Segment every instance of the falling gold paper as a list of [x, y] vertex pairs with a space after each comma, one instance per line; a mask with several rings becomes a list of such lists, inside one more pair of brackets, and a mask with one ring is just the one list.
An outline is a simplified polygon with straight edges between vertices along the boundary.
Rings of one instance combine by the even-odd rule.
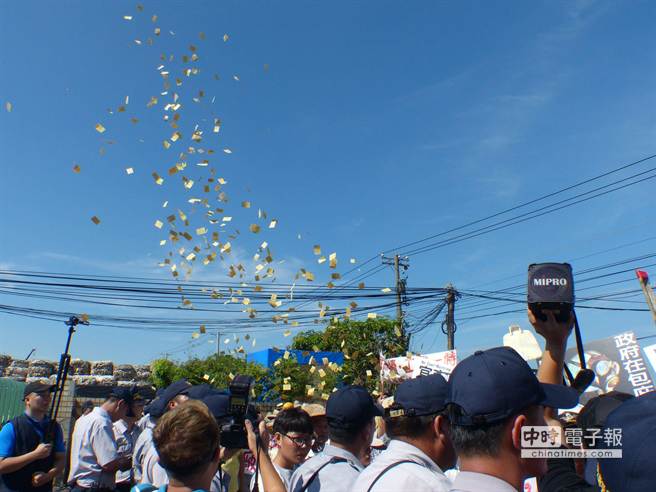
[[81, 169], [80, 166], [76, 164], [75, 166], [74, 164], [73, 171], [76, 173], [80, 173]]
[[228, 41], [229, 37], [229, 35], [228, 34], [224, 34], [223, 37], [223, 41], [226, 42]]
[[106, 129], [101, 123], [97, 123], [95, 127], [96, 131], [100, 133], [104, 133], [106, 130]]
[[127, 21], [130, 21], [134, 18], [130, 15], [125, 15], [124, 14], [123, 19]]
[[386, 288], [381, 289], [381, 292], [386, 293], [392, 292], [391, 291], [391, 289], [386, 287]]
[[377, 314], [372, 312], [373, 313], [368, 313], [367, 318], [370, 319], [375, 319], [377, 318]]
[[154, 224], [156, 228], [161, 229], [163, 226], [164, 225], [162, 221], [158, 220], [156, 220]]
[[275, 228], [277, 224], [277, 220], [272, 220], [269, 225], [269, 229], [273, 229]]
[[93, 216], [91, 219], [92, 222], [97, 225], [100, 223], [100, 219], [96, 216]]
[[243, 201], [241, 204], [242, 207], [247, 209], [251, 207], [251, 202], [249, 201]]
[[256, 224], [251, 224], [249, 227], [249, 228], [252, 233], [256, 233], [260, 232], [260, 226]]
[[126, 167], [126, 172], [129, 176], [130, 175], [134, 174], [134, 169], [132, 167], [128, 167], [127, 169]]

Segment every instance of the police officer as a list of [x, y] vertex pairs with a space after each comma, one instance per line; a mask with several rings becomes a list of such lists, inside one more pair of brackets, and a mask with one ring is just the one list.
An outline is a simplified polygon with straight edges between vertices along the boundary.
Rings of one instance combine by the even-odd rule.
[[[144, 483], [143, 471], [143, 468], [147, 453], [154, 448], [152, 432], [156, 425], [157, 421], [166, 411], [175, 407], [189, 398], [187, 394], [192, 385], [188, 382], [184, 378], [173, 383], [163, 390], [149, 406], [148, 414], [139, 422], [143, 429], [136, 441], [133, 450], [133, 478], [136, 483]], [[149, 475], [145, 483], [151, 483]]]
[[460, 472], [454, 480], [452, 491], [472, 492], [485, 490], [491, 492], [521, 492], [525, 478], [543, 475], [547, 470], [545, 459], [521, 457], [521, 434], [523, 426], [545, 426], [544, 407], [568, 409], [576, 406], [579, 394], [573, 389], [561, 385], [541, 383], [521, 356], [510, 347], [498, 347], [484, 351], [478, 351], [458, 364], [451, 375], [449, 382], [450, 390], [448, 400], [450, 404], [451, 436], [460, 461]]
[[385, 421], [387, 434], [391, 439], [388, 448], [379, 455], [359, 476], [351, 490], [355, 492], [409, 491], [416, 492], [449, 492], [451, 483], [442, 471], [454, 467], [457, 459], [450, 437], [449, 421], [446, 415], [446, 401], [448, 394], [448, 383], [441, 374], [432, 374], [403, 382], [398, 388], [394, 397], [394, 405], [387, 409]]
[[[143, 413], [144, 401], [137, 393], [131, 406], [131, 415], [126, 415], [126, 417], [113, 423], [113, 430], [118, 452], [120, 456], [131, 456], [133, 451], [134, 445], [141, 431], [137, 424]], [[119, 470], [116, 474], [116, 488], [117, 492], [129, 492], [133, 484], [133, 479], [132, 468], [124, 471]]]
[[323, 452], [309, 459], [294, 472], [290, 483], [289, 492], [332, 492], [349, 491], [360, 473], [364, 468], [358, 457], [362, 456], [371, 443], [374, 431], [374, 416], [382, 416], [382, 411], [378, 408], [366, 389], [360, 386], [345, 386], [331, 394], [327, 402], [326, 413], [330, 443], [325, 446]]
[[599, 484], [604, 491], [619, 492], [632, 492], [653, 490], [656, 476], [656, 447], [654, 443], [656, 436], [656, 392], [652, 391], [639, 397], [626, 401], [609, 414], [602, 435], [616, 437], [620, 439], [599, 439], [601, 449], [621, 449], [621, 459], [599, 459]]
[[[65, 449], [61, 427], [56, 422], [52, 428], [47, 416], [54, 386], [34, 382], [26, 385], [24, 391], [25, 413], [15, 418], [3, 426], [0, 435], [0, 483], [4, 480], [5, 490], [16, 491], [37, 491], [42, 492], [51, 491], [53, 479], [62, 474], [65, 463]], [[54, 429], [54, 445], [47, 441], [50, 430]]]
[[131, 466], [131, 457], [119, 455], [113, 432], [113, 422], [117, 421], [126, 417], [135, 398], [136, 388], [114, 388], [109, 396], [101, 406], [94, 408], [92, 412], [80, 418], [76, 421], [72, 437], [70, 470], [68, 482], [74, 492], [90, 491], [97, 492], [114, 490], [116, 470], [128, 470]]

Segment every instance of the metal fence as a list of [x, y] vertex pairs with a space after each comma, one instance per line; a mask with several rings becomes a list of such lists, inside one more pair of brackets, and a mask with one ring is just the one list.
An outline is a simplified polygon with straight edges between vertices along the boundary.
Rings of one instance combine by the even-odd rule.
[[21, 414], [24, 410], [23, 393], [25, 385], [24, 383], [4, 378], [0, 378], [0, 426], [14, 417]]

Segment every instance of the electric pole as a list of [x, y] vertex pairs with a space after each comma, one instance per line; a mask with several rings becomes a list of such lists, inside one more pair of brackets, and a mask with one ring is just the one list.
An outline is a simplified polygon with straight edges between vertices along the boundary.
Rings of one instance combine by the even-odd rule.
[[656, 298], [652, 288], [649, 284], [649, 277], [647, 272], [640, 270], [636, 270], [636, 274], [644, 294], [646, 302], [651, 313], [654, 321], [656, 324]]
[[[396, 292], [397, 302], [397, 322], [402, 335], [405, 336], [404, 321], [404, 315], [402, 307], [404, 300], [406, 282], [405, 278], [401, 278], [400, 268], [402, 267], [405, 272], [409, 267], [409, 261], [408, 257], [400, 258], [398, 254], [391, 258], [382, 256], [382, 260], [383, 264], [393, 266], [395, 273]], [[408, 345], [409, 343], [409, 337], [408, 339]]]
[[[456, 328], [455, 319], [455, 303], [459, 295], [453, 286], [450, 284], [446, 286], [447, 292], [446, 300], [447, 306], [447, 312], [445, 322], [443, 323], [442, 330], [447, 336], [447, 350], [454, 350], [455, 346], [454, 340]], [[445, 329], [445, 324], [446, 326], [446, 332]]]
[[217, 330], [216, 337], [216, 352], [217, 360], [220, 355], [220, 343], [221, 335], [220, 331]]

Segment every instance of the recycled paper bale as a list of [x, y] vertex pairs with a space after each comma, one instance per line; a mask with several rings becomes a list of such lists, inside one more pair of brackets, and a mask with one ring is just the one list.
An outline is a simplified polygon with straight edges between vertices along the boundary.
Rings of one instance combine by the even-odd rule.
[[70, 371], [72, 375], [77, 375], [82, 376], [91, 374], [91, 366], [90, 362], [84, 360], [78, 359], [72, 359], [70, 367]]
[[130, 365], [126, 364], [115, 366], [113, 374], [115, 381], [132, 381], [136, 380], [137, 373], [134, 367]]
[[113, 362], [109, 361], [96, 361], [91, 363], [91, 375], [96, 376], [113, 376], [114, 367]]
[[48, 361], [42, 360], [34, 360], [30, 362], [29, 367], [28, 377], [43, 377], [47, 378], [55, 372], [55, 368], [53, 363]]

